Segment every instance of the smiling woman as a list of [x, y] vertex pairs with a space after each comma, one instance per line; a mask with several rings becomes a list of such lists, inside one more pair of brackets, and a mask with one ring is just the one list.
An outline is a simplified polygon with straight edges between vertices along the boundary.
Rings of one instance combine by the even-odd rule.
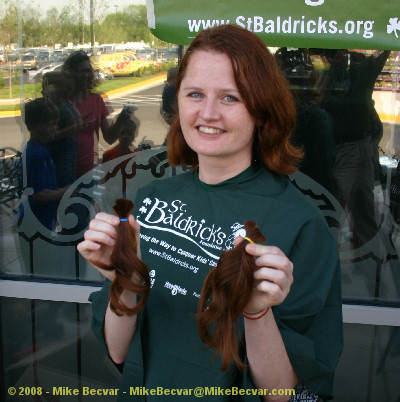
[[[191, 172], [153, 183], [139, 190], [135, 202], [138, 207], [136, 219], [130, 215], [130, 224], [141, 237], [140, 256], [150, 269], [151, 289], [144, 308], [136, 316], [117, 316], [109, 306], [109, 287], [114, 281], [113, 272], [104, 273], [108, 280], [102, 291], [91, 295], [94, 316], [93, 327], [115, 364], [125, 363], [119, 400], [125, 400], [132, 382], [146, 388], [173, 388], [220, 387], [226, 389], [236, 386], [251, 391], [270, 389], [297, 389], [291, 400], [316, 401], [331, 395], [333, 375], [342, 347], [341, 300], [338, 255], [335, 242], [322, 216], [289, 182], [285, 174], [295, 171], [301, 152], [290, 144], [289, 138], [294, 125], [295, 107], [284, 77], [263, 42], [252, 33], [237, 27], [227, 25], [204, 31], [197, 36], [183, 58], [177, 80], [178, 113], [167, 137], [169, 164], [191, 165]], [[217, 357], [197, 325], [196, 314], [203, 285], [209, 271], [216, 266], [223, 250], [234, 248], [231, 232], [247, 236], [244, 222], [254, 221], [268, 240], [268, 245], [249, 243], [241, 247], [254, 264], [253, 285], [249, 287], [243, 314], [230, 320], [231, 326], [218, 326], [218, 339], [226, 339], [225, 335], [239, 338], [229, 343], [235, 350]], [[99, 272], [114, 248], [120, 219], [102, 211], [95, 217], [77, 249]], [[215, 300], [221, 306], [229, 306], [230, 300], [215, 299], [218, 291], [202, 300], [202, 307], [212, 309]], [[139, 300], [136, 294], [126, 289], [120, 295], [122, 302], [133, 308]], [[181, 250], [192, 256], [195, 269], [186, 269]], [[223, 280], [217, 280], [213, 287], [225, 287]], [[225, 396], [218, 394], [212, 400], [226, 401]], [[314, 252], [315, 248], [325, 250], [323, 255]], [[246, 364], [235, 365], [231, 357]], [[163, 245], [168, 245], [168, 253], [163, 252]], [[229, 307], [219, 310], [228, 314]], [[261, 394], [266, 401], [272, 396]], [[210, 344], [220, 350], [221, 345]], [[155, 400], [149, 394], [147, 401]], [[243, 238], [237, 237], [235, 245]]]
[[[154, 18], [152, 32], [146, 26], [146, 7], [133, 5], [135, 0], [98, 1], [94, 0], [4, 0], [0, 6], [0, 27], [11, 34], [0, 43], [0, 172], [0, 322], [1, 400], [10, 400], [7, 389], [25, 390], [24, 401], [34, 401], [36, 392], [70, 395], [69, 383], [80, 396], [118, 388], [122, 378], [110, 359], [124, 363], [120, 396], [150, 402], [167, 399], [145, 394], [149, 389], [186, 390], [202, 387], [219, 391], [237, 389], [245, 394], [240, 402], [261, 402], [267, 388], [296, 390], [296, 394], [327, 400], [332, 395], [342, 402], [367, 400], [400, 401], [398, 345], [400, 316], [400, 214], [396, 214], [393, 186], [400, 146], [399, 85], [400, 50], [398, 1], [346, 1], [318, 0], [255, 1], [231, 0], [147, 0], [147, 15]], [[41, 126], [29, 134], [25, 123], [40, 115], [28, 107], [28, 99], [42, 97], [42, 75], [77, 49], [91, 49], [90, 19], [96, 19], [93, 25], [99, 50], [130, 51], [137, 45], [136, 58], [148, 65], [138, 77], [110, 79], [88, 92], [100, 94], [107, 91], [116, 114], [107, 115], [110, 125], [125, 103], [135, 104], [141, 125], [135, 146], [149, 149], [138, 151], [131, 145], [133, 125], [128, 123], [119, 135], [120, 144], [107, 145], [101, 125], [103, 108], [100, 96], [95, 96], [101, 108], [96, 124], [83, 107], [85, 126], [80, 133], [86, 165], [64, 194], [61, 176], [76, 170], [75, 164], [49, 150], [55, 146], [62, 155], [68, 148], [50, 142], [54, 128]], [[196, 317], [205, 278], [216, 267], [224, 250], [231, 251], [246, 231], [242, 224], [249, 220], [256, 222], [268, 240], [262, 244], [241, 244], [256, 265], [254, 276], [256, 287], [244, 314], [237, 308], [237, 354], [246, 367], [242, 372], [234, 363], [221, 373], [222, 359], [212, 360], [219, 346], [202, 342]], [[137, 234], [140, 224], [140, 257], [149, 268], [151, 290], [141, 312], [130, 317], [116, 317], [108, 310], [110, 283], [77, 254], [76, 243], [81, 241], [90, 219], [103, 210], [92, 222], [79, 249], [90, 262], [109, 257], [119, 220], [110, 214], [114, 200], [123, 195], [136, 202], [135, 215], [129, 218]], [[168, 66], [161, 63], [176, 49], [172, 43], [164, 50], [165, 41], [190, 47], [180, 66], [179, 114], [168, 136], [168, 153], [163, 145], [173, 119], [166, 124], [159, 114], [165, 76], [152, 77]], [[345, 346], [337, 371], [336, 366], [341, 347], [341, 319], [338, 250], [341, 257]], [[84, 63], [75, 100], [80, 104], [88, 89], [88, 65]], [[268, 50], [285, 56], [284, 71], [289, 87], [265, 46], [284, 46]], [[35, 54], [38, 70], [24, 70], [21, 58], [27, 53]], [[207, 31], [194, 38], [200, 30], [229, 21], [252, 32], [228, 27]], [[121, 294], [122, 301], [132, 307], [138, 298], [134, 291]], [[70, 118], [62, 105], [57, 133]], [[107, 160], [107, 149], [120, 159], [94, 166], [94, 160]], [[221, 395], [205, 396], [206, 401], [231, 401], [233, 397]], [[301, 146], [304, 154], [297, 172], [300, 152], [289, 143]], [[213, 295], [205, 300], [205, 309], [213, 305]], [[330, 229], [313, 207], [318, 205]], [[107, 402], [115, 401], [118, 395], [107, 395]], [[48, 202], [49, 190], [58, 198]], [[78, 155], [74, 140], [71, 154]], [[53, 87], [43, 93], [52, 97]], [[89, 4], [97, 5], [92, 16]]]

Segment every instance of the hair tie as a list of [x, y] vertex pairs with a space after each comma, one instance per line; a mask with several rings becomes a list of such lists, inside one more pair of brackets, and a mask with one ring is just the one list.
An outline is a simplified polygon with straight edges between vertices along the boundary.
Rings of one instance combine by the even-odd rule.
[[269, 307], [264, 311], [263, 311], [256, 313], [248, 313], [244, 311], [242, 313], [243, 317], [250, 320], [257, 320], [263, 317], [267, 314], [270, 309]]
[[254, 244], [254, 241], [249, 238], [250, 237], [245, 236], [244, 239], [248, 241], [249, 243]]
[[128, 218], [120, 218], [120, 222], [123, 222], [128, 221]]

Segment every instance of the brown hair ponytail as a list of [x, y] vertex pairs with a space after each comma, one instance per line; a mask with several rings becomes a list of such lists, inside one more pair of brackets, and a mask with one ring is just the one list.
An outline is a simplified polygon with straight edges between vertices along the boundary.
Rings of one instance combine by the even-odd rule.
[[[108, 270], [115, 270], [116, 276], [111, 285], [110, 290], [110, 309], [118, 315], [133, 315], [138, 313], [144, 305], [147, 299], [150, 288], [150, 280], [148, 268], [137, 256], [138, 247], [135, 234], [127, 219], [131, 210], [135, 205], [129, 200], [121, 198], [115, 201], [114, 210], [121, 220], [119, 226], [117, 239], [111, 257], [111, 262], [110, 266], [101, 266], [101, 268]], [[127, 307], [120, 299], [121, 294], [124, 289], [129, 290], [141, 296], [135, 307], [131, 308]]]
[[[216, 348], [215, 359], [220, 353], [222, 358], [222, 370], [226, 370], [233, 359], [240, 369], [246, 368], [238, 355], [237, 322], [250, 298], [254, 283], [253, 273], [257, 268], [254, 257], [245, 252], [245, 247], [249, 242], [249, 238], [253, 242], [265, 242], [265, 238], [254, 222], [247, 220], [244, 224], [246, 232], [246, 237], [238, 246], [231, 250], [223, 252], [216, 267], [211, 270], [205, 279], [198, 307], [197, 319], [200, 338], [210, 348]], [[210, 327], [214, 328], [211, 332]]]

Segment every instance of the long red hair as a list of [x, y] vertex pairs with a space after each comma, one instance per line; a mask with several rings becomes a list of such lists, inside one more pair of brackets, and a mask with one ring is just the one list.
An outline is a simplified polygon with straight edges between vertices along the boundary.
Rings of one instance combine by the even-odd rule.
[[[108, 270], [115, 270], [116, 276], [110, 287], [110, 307], [113, 312], [120, 316], [137, 314], [144, 306], [149, 294], [150, 286], [150, 278], [148, 268], [137, 256], [138, 248], [136, 237], [132, 228], [127, 219], [131, 210], [133, 209], [134, 205], [130, 200], [121, 198], [116, 200], [115, 204], [113, 208], [121, 220], [118, 229], [118, 234], [114, 248], [111, 257], [111, 265], [104, 264], [99, 267]], [[121, 293], [125, 288], [139, 295], [140, 297], [135, 307], [130, 308], [123, 303], [120, 299]]]
[[233, 360], [241, 370], [246, 367], [241, 360], [238, 351], [238, 340], [240, 336], [237, 325], [238, 320], [249, 300], [253, 289], [254, 281], [254, 272], [257, 268], [254, 257], [245, 252], [245, 248], [250, 239], [254, 242], [262, 242], [266, 240], [254, 222], [247, 220], [244, 224], [246, 232], [246, 238], [233, 249], [222, 253], [217, 266], [210, 271], [205, 280], [199, 301], [197, 317], [199, 335], [202, 341], [210, 348], [216, 348], [215, 358], [221, 353], [222, 361], [222, 370], [226, 370]]

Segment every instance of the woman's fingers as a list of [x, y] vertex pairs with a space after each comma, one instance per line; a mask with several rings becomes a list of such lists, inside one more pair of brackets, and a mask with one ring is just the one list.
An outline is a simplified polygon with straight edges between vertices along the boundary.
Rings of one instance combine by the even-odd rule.
[[293, 264], [279, 248], [272, 246], [267, 246], [256, 244], [248, 244], [246, 247], [246, 251], [247, 253], [257, 257], [256, 260], [256, 265], [261, 268], [262, 267], [267, 267], [272, 268], [283, 271], [287, 275], [291, 276], [293, 272]]
[[89, 240], [85, 240], [80, 243], [77, 246], [78, 251], [81, 253], [84, 258], [86, 258], [91, 252], [96, 251], [101, 247], [99, 243]]
[[268, 307], [281, 304], [287, 296], [290, 290], [291, 285], [293, 282], [293, 264], [279, 248], [272, 246], [268, 246], [257, 244], [248, 244], [246, 247], [246, 252], [256, 257], [255, 263], [259, 268], [254, 272], [255, 286], [251, 300], [246, 311], [260, 311]]
[[[110, 256], [115, 245], [118, 234], [117, 226], [120, 224], [120, 220], [117, 216], [101, 212], [96, 215], [94, 219], [90, 221], [88, 230], [85, 231], [84, 236], [84, 241], [78, 244], [77, 248], [84, 258], [98, 269], [98, 265], [110, 264]], [[139, 244], [140, 238], [140, 226], [131, 214], [128, 219], [136, 235], [137, 244]]]
[[253, 243], [254, 244], [247, 244], [246, 247], [246, 252], [251, 255], [258, 257], [263, 256], [261, 255], [269, 254], [285, 256], [285, 254], [278, 247]]

